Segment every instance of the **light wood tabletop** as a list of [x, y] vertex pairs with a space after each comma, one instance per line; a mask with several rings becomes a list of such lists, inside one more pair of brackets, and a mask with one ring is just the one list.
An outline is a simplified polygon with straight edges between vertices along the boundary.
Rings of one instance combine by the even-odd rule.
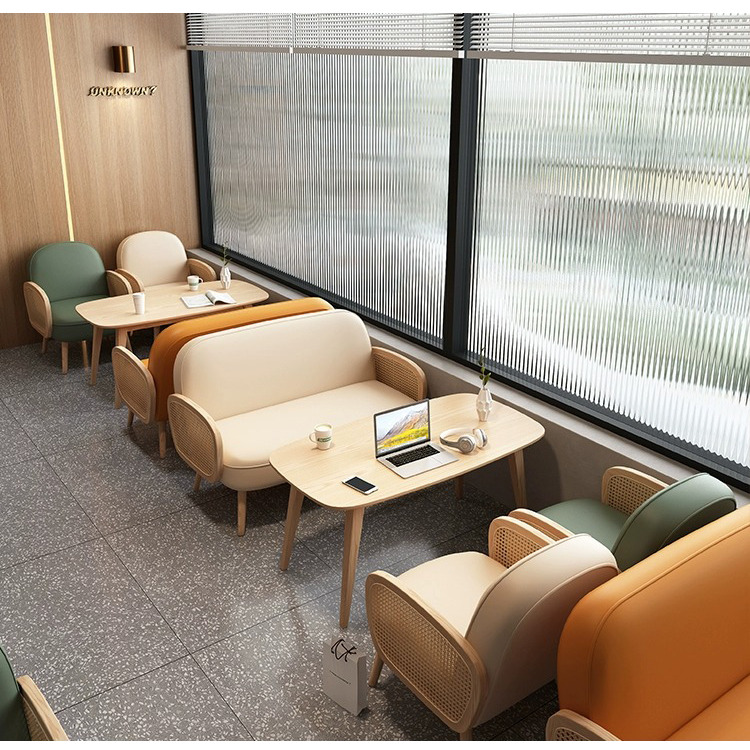
[[269, 295], [262, 289], [252, 284], [239, 280], [233, 280], [228, 292], [234, 300], [235, 304], [220, 304], [197, 308], [188, 308], [181, 300], [181, 296], [194, 296], [210, 290], [223, 291], [221, 281], [203, 282], [197, 291], [191, 291], [185, 281], [148, 287], [145, 293], [146, 310], [144, 314], [136, 314], [132, 297], [128, 294], [86, 302], [76, 306], [76, 311], [93, 326], [93, 345], [91, 369], [91, 383], [95, 385], [101, 346], [102, 331], [114, 329], [116, 336], [116, 345], [127, 345], [127, 332], [156, 327], [182, 320], [249, 306], [267, 300]]
[[[345, 542], [340, 615], [340, 627], [347, 627], [363, 518], [364, 508], [396, 498], [445, 481], [456, 480], [456, 495], [462, 496], [462, 475], [503, 458], [508, 458], [516, 507], [526, 506], [523, 449], [541, 439], [544, 434], [543, 425], [508, 406], [494, 402], [488, 422], [480, 423], [477, 418], [475, 394], [453, 394], [430, 400], [431, 439], [437, 443], [439, 434], [447, 429], [481, 427], [488, 434], [487, 446], [470, 454], [454, 453], [459, 460], [404, 479], [376, 460], [373, 418], [368, 418], [333, 428], [333, 446], [327, 451], [320, 451], [306, 438], [273, 451], [270, 457], [271, 464], [291, 485], [280, 568], [285, 571], [289, 563], [304, 496], [323, 506], [345, 512]], [[343, 484], [343, 480], [354, 475], [375, 484], [378, 489], [366, 496]]]

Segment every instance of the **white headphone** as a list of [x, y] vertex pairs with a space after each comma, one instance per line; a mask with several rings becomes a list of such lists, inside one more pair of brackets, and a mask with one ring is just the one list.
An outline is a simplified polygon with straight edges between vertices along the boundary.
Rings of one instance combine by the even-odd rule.
[[439, 435], [440, 443], [451, 448], [456, 448], [461, 452], [465, 454], [471, 453], [478, 448], [482, 449], [488, 444], [488, 438], [486, 433], [482, 428], [460, 427], [445, 431]]

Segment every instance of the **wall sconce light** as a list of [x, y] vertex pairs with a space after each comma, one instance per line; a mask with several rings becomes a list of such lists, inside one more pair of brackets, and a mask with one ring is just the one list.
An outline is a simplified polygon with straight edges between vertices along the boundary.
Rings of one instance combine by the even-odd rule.
[[112, 46], [114, 71], [120, 73], [136, 73], [134, 57], [134, 50], [133, 46]]

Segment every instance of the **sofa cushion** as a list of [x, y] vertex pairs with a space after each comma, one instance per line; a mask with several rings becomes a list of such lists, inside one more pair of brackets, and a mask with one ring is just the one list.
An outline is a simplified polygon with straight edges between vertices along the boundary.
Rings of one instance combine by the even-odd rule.
[[130, 235], [120, 242], [117, 252], [117, 266], [135, 275], [145, 287], [185, 280], [188, 274], [188, 261], [185, 249], [180, 239], [172, 233], [156, 230], [149, 230]]
[[269, 456], [276, 449], [308, 435], [318, 423], [334, 424], [333, 439], [334, 447], [336, 442], [336, 425], [342, 425], [384, 410], [410, 403], [409, 397], [375, 380], [370, 380], [315, 394], [220, 420], [215, 423], [222, 437], [224, 452], [224, 470], [221, 477], [222, 482], [233, 489], [257, 489], [282, 483], [284, 479], [269, 465]]
[[86, 322], [75, 309], [76, 306], [83, 303], [104, 298], [107, 295], [95, 295], [58, 300], [50, 303], [52, 313], [53, 325], [57, 327], [88, 325]]
[[[370, 340], [363, 322], [353, 313], [342, 310], [332, 310], [253, 324], [196, 338], [184, 345], [177, 356], [174, 369], [174, 390], [197, 402], [216, 421], [358, 383], [375, 380], [375, 373]], [[321, 417], [315, 417], [313, 421], [321, 421]]]
[[565, 528], [574, 533], [587, 533], [612, 550], [620, 532], [628, 517], [619, 511], [596, 500], [590, 499], [572, 499], [554, 505], [542, 510], [540, 514], [554, 521]]

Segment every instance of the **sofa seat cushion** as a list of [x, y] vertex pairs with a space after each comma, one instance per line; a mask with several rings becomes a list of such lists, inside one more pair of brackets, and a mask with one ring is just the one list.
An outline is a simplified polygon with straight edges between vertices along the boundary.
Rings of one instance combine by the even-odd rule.
[[540, 514], [554, 521], [575, 534], [586, 533], [607, 547], [612, 550], [620, 532], [628, 517], [624, 514], [607, 505], [592, 499], [574, 499], [562, 502], [540, 511]]
[[76, 311], [75, 307], [80, 304], [91, 301], [102, 299], [105, 295], [95, 295], [59, 300], [50, 303], [54, 327], [76, 326], [87, 323]]
[[334, 427], [333, 441], [335, 446], [336, 436], [335, 427], [411, 402], [409, 397], [382, 383], [373, 380], [361, 382], [218, 420], [216, 426], [222, 437], [224, 456], [224, 468], [221, 479], [224, 484], [235, 490], [258, 489], [283, 483], [283, 478], [270, 466], [269, 457], [273, 451], [291, 442], [308, 436], [317, 424], [330, 422]]
[[747, 708], [750, 703], [750, 675], [743, 680], [692, 719], [667, 739], [679, 741], [747, 741], [750, 737], [750, 712]]
[[488, 588], [494, 584], [505, 572], [507, 568], [487, 555], [472, 551], [446, 555], [427, 562], [409, 570], [398, 577], [399, 583], [408, 588], [452, 625], [460, 634], [465, 636], [478, 606]]

